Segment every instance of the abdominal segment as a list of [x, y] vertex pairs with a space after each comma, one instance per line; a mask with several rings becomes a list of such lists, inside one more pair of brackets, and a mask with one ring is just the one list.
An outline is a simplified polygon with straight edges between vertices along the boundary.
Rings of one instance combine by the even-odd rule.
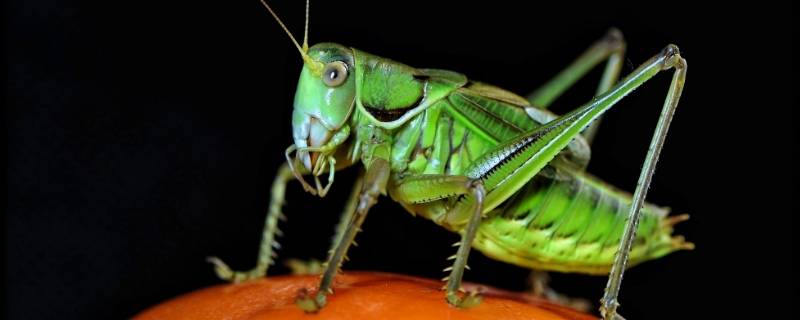
[[[604, 274], [609, 271], [619, 244], [630, 207], [631, 195], [618, 190], [585, 173], [573, 173], [555, 180], [538, 175], [504, 205], [493, 211], [480, 225], [474, 247], [492, 258], [525, 267], [541, 270], [595, 274]], [[629, 266], [660, 257], [677, 250], [692, 247], [681, 237], [672, 237], [672, 226], [678, 219], [667, 218], [667, 209], [648, 204], [643, 209], [629, 261]]]

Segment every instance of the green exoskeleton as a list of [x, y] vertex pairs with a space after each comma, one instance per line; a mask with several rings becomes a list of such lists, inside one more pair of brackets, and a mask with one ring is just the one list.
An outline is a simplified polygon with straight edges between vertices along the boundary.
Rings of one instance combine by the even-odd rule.
[[[423, 217], [461, 236], [446, 285], [445, 300], [456, 307], [467, 307], [479, 302], [478, 294], [458, 292], [471, 247], [494, 259], [538, 270], [610, 275], [600, 311], [606, 319], [619, 318], [617, 298], [624, 268], [694, 246], [671, 233], [674, 223], [687, 219], [686, 215], [668, 217], [667, 209], [643, 202], [685, 79], [686, 65], [676, 46], [670, 45], [618, 82], [625, 46], [621, 34], [613, 29], [557, 76], [526, 98], [491, 85], [474, 81], [460, 73], [434, 69], [419, 69], [339, 44], [321, 43], [309, 48], [306, 36], [301, 46], [292, 38], [304, 61], [295, 98], [292, 119], [294, 144], [286, 150], [287, 162], [277, 172], [256, 268], [246, 272], [234, 272], [217, 258], [211, 258], [220, 277], [237, 282], [265, 276], [268, 266], [273, 263], [276, 233], [287, 182], [297, 179], [308, 192], [325, 197], [338, 169], [359, 164], [364, 167], [347, 204], [329, 255], [318, 291], [313, 298], [303, 298], [297, 303], [310, 312], [323, 307], [332, 291], [332, 281], [369, 210], [381, 195], [388, 195], [411, 213]], [[634, 195], [620, 191], [584, 171], [590, 156], [589, 145], [599, 119], [612, 106], [660, 72], [675, 69], [672, 80]], [[607, 63], [595, 99], [560, 117], [546, 110], [550, 103], [588, 71], [603, 62]], [[272, 10], [264, 3], [276, 20], [289, 33]], [[305, 176], [313, 177], [313, 183], [308, 183]]]

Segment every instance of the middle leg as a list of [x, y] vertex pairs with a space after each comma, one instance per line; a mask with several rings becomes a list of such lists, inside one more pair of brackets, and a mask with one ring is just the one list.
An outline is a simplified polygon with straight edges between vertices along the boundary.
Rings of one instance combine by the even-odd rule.
[[[467, 268], [467, 260], [483, 215], [483, 204], [486, 191], [481, 180], [464, 176], [446, 175], [419, 175], [406, 178], [400, 182], [390, 191], [393, 198], [406, 204], [415, 204], [428, 203], [439, 200], [450, 199], [457, 199], [462, 196], [471, 196], [471, 198], [460, 198], [462, 201], [454, 206], [446, 213], [445, 217], [463, 217], [468, 215], [468, 222], [455, 222], [461, 236], [457, 253], [448, 259], [455, 259], [453, 265], [443, 270], [451, 273], [442, 280], [448, 281], [445, 286], [446, 293], [445, 297], [449, 304], [461, 308], [467, 308], [477, 305], [481, 298], [477, 292], [466, 293], [463, 297], [459, 296], [459, 291], [462, 291], [461, 284], [464, 272]], [[458, 205], [464, 203], [472, 203], [467, 205]]]

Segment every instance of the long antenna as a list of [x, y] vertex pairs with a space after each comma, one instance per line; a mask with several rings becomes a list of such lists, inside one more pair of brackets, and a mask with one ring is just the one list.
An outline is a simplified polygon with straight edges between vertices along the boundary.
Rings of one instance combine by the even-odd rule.
[[306, 13], [305, 30], [303, 46], [301, 47], [286, 26], [265, 0], [259, 0], [279, 24], [289, 37], [292, 42], [300, 53], [302, 58], [311, 71], [316, 75], [320, 75], [323, 67], [322, 63], [313, 59], [307, 54], [308, 48], [307, 40], [308, 30], [309, 0], [306, 1]]
[[311, 0], [306, 0], [306, 4], [305, 19], [304, 33], [303, 46], [302, 45], [303, 50], [307, 52], [308, 48], [308, 37], [309, 21], [310, 1]]
[[307, 55], [306, 54], [305, 49], [304, 51], [297, 42], [291, 33], [282, 21], [266, 2], [265, 0], [260, 0], [261, 2], [266, 8], [287, 34], [291, 40], [303, 56]]

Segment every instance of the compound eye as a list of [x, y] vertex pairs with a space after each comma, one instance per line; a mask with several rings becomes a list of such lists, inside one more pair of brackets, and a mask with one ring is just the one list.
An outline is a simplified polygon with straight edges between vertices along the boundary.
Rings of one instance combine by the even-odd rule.
[[325, 84], [330, 87], [336, 87], [344, 83], [347, 78], [348, 74], [347, 66], [344, 62], [340, 61], [334, 61], [325, 65], [322, 74], [322, 79]]

